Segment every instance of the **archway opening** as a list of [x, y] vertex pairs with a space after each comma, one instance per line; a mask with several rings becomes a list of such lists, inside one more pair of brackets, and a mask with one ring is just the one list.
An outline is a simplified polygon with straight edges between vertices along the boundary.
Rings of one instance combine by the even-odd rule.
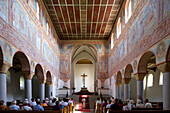
[[[85, 44], [81, 45], [79, 45], [74, 48], [72, 52], [71, 65], [71, 88], [75, 88], [76, 93], [77, 92], [80, 91], [82, 86], [83, 86], [83, 83], [81, 75], [85, 73], [88, 76], [85, 79], [85, 84], [90, 92], [96, 92], [97, 90], [97, 72], [97, 52], [93, 46]], [[75, 85], [79, 83], [77, 82], [80, 82], [81, 86], [79, 85]], [[79, 81], [78, 79], [79, 77]]]
[[15, 54], [13, 58], [13, 63], [12, 67], [9, 68], [7, 74], [7, 101], [10, 101], [14, 99], [23, 101], [25, 97], [25, 77], [28, 77], [28, 75], [26, 76], [24, 76], [23, 72], [28, 73], [30, 72], [30, 67], [29, 62], [27, 57], [24, 53], [20, 52], [19, 52], [15, 53]]

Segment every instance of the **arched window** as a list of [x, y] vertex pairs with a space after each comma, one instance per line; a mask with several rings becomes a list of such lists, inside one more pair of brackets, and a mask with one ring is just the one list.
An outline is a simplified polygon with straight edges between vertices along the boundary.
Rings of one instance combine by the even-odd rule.
[[146, 77], [145, 75], [143, 82], [143, 88], [145, 91], [146, 85]]
[[119, 16], [117, 23], [117, 37], [118, 39], [121, 33], [121, 25], [120, 18]]
[[159, 85], [163, 85], [163, 74], [164, 73], [160, 72], [159, 83]]
[[37, 7], [35, 8], [37, 8], [36, 12], [37, 10], [36, 15], [39, 21], [39, 14], [40, 10], [39, 9], [39, 5], [37, 1], [36, 3]]
[[132, 9], [131, 6], [132, 8], [131, 1], [132, 0], [127, 0], [125, 7], [125, 22], [126, 24], [131, 16], [131, 14], [132, 10], [130, 9]]
[[147, 83], [147, 87], [152, 87], [153, 85], [153, 74], [149, 74], [148, 77]]
[[24, 90], [24, 86], [25, 88], [24, 83], [24, 77], [22, 76], [20, 76], [20, 90]]

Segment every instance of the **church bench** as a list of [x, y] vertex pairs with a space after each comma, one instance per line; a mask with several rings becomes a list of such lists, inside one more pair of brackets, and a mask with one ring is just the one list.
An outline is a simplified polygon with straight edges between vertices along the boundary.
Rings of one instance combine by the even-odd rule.
[[2, 113], [29, 113], [27, 112], [31, 113], [29, 112], [34, 113], [62, 113], [62, 110], [55, 110], [51, 111], [0, 111]]
[[134, 108], [131, 110], [162, 110], [162, 108]]
[[141, 110], [143, 111], [139, 110], [138, 112], [138, 110], [132, 111], [134, 110], [130, 111], [121, 111], [123, 110], [117, 111], [113, 110], [109, 110], [109, 113], [170, 113], [170, 110]]

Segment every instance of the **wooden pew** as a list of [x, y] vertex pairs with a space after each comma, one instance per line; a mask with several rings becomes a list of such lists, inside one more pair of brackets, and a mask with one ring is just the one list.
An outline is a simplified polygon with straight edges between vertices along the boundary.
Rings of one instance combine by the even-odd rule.
[[94, 113], [102, 113], [102, 104], [97, 104], [96, 107], [98, 108], [94, 109], [97, 111]]
[[0, 111], [2, 113], [29, 113], [27, 112], [32, 113], [62, 113], [62, 110], [55, 110], [51, 111]]
[[75, 111], [75, 102], [73, 102], [73, 111]]
[[44, 106], [43, 109], [44, 107], [44, 111], [54, 110], [53, 109], [53, 107], [51, 106]]
[[72, 109], [73, 111], [72, 106], [72, 102], [69, 106], [69, 113], [72, 113]]
[[132, 111], [134, 110], [130, 111], [121, 111], [123, 110], [117, 111], [113, 110], [109, 110], [109, 113], [169, 113], [170, 111], [170, 110], [144, 110], [140, 111], [142, 110], [138, 111], [139, 110]]
[[158, 110], [164, 110], [161, 108], [135, 108], [131, 109], [134, 111], [138, 110], [136, 111], [143, 110], [155, 110], [153, 111]]
[[66, 105], [63, 109], [63, 113], [66, 113], [67, 108]]

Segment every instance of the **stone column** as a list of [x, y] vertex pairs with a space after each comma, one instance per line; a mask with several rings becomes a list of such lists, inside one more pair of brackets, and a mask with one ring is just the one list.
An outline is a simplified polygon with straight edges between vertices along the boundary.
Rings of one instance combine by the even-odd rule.
[[45, 84], [43, 83], [39, 83], [39, 97], [42, 102], [45, 98]]
[[129, 81], [130, 83], [130, 78], [125, 78], [123, 79], [124, 85], [124, 101], [127, 101], [125, 100], [130, 99], [130, 86]]
[[34, 74], [29, 72], [30, 71], [25, 71], [21, 73], [24, 75], [25, 87], [25, 99], [26, 97], [29, 101], [30, 102], [31, 102], [32, 96], [32, 78]]
[[162, 73], [163, 71], [163, 110], [170, 110], [170, 63], [166, 62], [165, 63], [158, 65], [157, 67]]
[[53, 94], [53, 90], [51, 89], [53, 89], [52, 85], [47, 85], [47, 96], [48, 98], [52, 98]]
[[116, 90], [116, 98], [121, 99], [121, 86], [119, 85], [115, 85], [116, 87], [115, 86]]
[[7, 89], [6, 78], [6, 74], [10, 66], [5, 64], [2, 64], [0, 67], [0, 100], [4, 100], [4, 104], [6, 105], [7, 93]]
[[124, 101], [127, 101], [125, 100], [130, 99], [130, 85], [128, 84], [124, 84]]
[[135, 75], [137, 82], [137, 99], [143, 100], [142, 101], [143, 103], [144, 99], [144, 95], [143, 84], [143, 80], [146, 74], [142, 73], [143, 74], [135, 74]]
[[29, 101], [30, 102], [31, 102], [32, 94], [32, 79], [25, 79], [25, 99], [26, 97]]

